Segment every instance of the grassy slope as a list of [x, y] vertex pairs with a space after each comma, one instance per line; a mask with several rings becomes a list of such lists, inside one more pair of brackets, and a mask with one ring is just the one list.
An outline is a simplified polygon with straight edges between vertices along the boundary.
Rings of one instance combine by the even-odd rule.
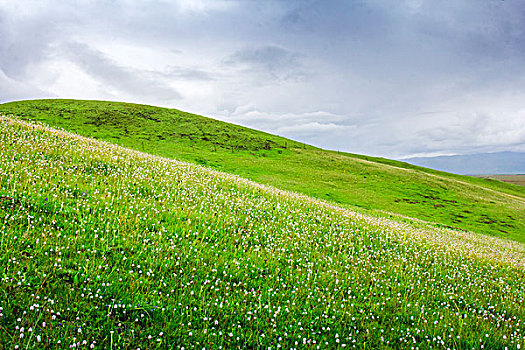
[[478, 177], [493, 179], [521, 186], [525, 186], [525, 175], [521, 174], [517, 174], [515, 175], [486, 175], [480, 176]]
[[521, 244], [435, 228], [429, 230], [370, 217], [295, 195], [285, 193], [200, 167], [141, 154], [107, 144], [11, 120], [0, 118], [0, 319], [0, 348], [56, 349], [60, 348], [141, 349], [238, 349], [318, 349], [348, 348], [371, 349], [403, 348], [436, 349], [514, 349], [525, 346], [522, 330], [525, 317], [524, 248]]
[[123, 103], [92, 101], [58, 100], [37, 100], [0, 104], [0, 113], [17, 115], [26, 119], [37, 120], [87, 136], [91, 136], [154, 154], [202, 164], [284, 189], [296, 191], [341, 204], [368, 209], [388, 211], [448, 226], [525, 241], [525, 189], [498, 181], [460, 176], [430, 170], [391, 160], [327, 151], [265, 133], [171, 109]]

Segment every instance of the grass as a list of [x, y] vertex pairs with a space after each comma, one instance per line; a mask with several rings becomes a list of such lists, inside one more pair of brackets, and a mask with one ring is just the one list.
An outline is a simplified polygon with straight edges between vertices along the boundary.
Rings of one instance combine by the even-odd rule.
[[134, 104], [96, 101], [58, 100], [36, 100], [7, 103], [0, 105], [0, 113], [16, 115], [26, 120], [41, 121], [86, 136], [93, 137], [152, 154], [191, 162], [242, 176], [254, 181], [305, 194], [368, 212], [377, 212], [383, 215], [398, 215], [412, 217], [442, 226], [472, 231], [525, 242], [525, 188], [494, 180], [455, 175], [423, 168], [392, 160], [324, 150], [280, 137], [176, 110]]
[[521, 174], [518, 174], [514, 175], [488, 175], [478, 176], [481, 177], [501, 181], [517, 185], [524, 186], [525, 186], [525, 175]]
[[525, 252], [523, 244], [486, 236], [434, 227], [421, 223], [402, 223], [364, 214], [304, 195], [287, 192], [195, 165], [146, 154], [12, 118], [0, 118], [0, 320], [0, 349], [45, 349], [68, 348], [93, 349], [332, 349], [336, 348], [381, 349], [417, 348], [422, 349], [521, 349], [525, 344], [523, 335], [525, 284]]

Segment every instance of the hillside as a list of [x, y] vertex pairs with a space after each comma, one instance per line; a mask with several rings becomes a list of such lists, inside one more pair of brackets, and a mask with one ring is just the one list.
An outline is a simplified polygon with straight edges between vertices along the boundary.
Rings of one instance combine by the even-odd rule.
[[521, 186], [525, 186], [525, 175], [523, 174], [520, 174], [516, 175], [480, 175], [479, 177], [487, 178], [502, 181], [513, 184]]
[[460, 176], [418, 167], [405, 163], [384, 159], [323, 150], [284, 138], [172, 109], [114, 102], [64, 100], [37, 100], [7, 103], [0, 105], [0, 113], [16, 115], [27, 120], [36, 120], [86, 136], [93, 137], [156, 155], [192, 162], [245, 177], [258, 182], [328, 200], [367, 212], [375, 212], [385, 216], [390, 213], [416, 218], [443, 226], [498, 236], [525, 242], [525, 188], [493, 180]]
[[415, 223], [401, 223], [366, 215], [298, 194], [283, 191], [195, 165], [146, 154], [15, 119], [0, 117], [0, 265], [0, 348], [163, 349], [269, 349], [395, 348], [516, 349], [525, 346], [522, 329], [525, 318], [525, 252], [523, 244]]

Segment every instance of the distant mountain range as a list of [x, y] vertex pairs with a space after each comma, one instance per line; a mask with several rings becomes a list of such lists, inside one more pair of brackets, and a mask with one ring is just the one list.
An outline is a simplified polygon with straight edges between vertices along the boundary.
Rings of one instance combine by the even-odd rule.
[[448, 172], [464, 175], [506, 174], [525, 174], [525, 152], [498, 152], [494, 153], [484, 153], [465, 155], [442, 156], [432, 157], [419, 157], [404, 159], [404, 161], [411, 164]]

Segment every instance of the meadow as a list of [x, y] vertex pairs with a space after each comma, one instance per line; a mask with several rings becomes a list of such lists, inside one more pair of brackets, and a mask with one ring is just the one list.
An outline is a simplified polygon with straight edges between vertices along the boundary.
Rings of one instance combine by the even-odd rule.
[[480, 176], [480, 177], [502, 181], [513, 184], [521, 186], [525, 186], [525, 175], [521, 174], [518, 174], [514, 175], [490, 175]]
[[400, 220], [409, 217], [432, 223], [436, 226], [476, 232], [525, 242], [525, 188], [494, 180], [455, 175], [423, 168], [392, 160], [320, 149], [281, 137], [177, 110], [135, 104], [99, 101], [59, 100], [34, 100], [0, 104], [0, 114], [12, 114], [26, 120], [39, 121], [85, 136], [92, 137], [148, 153], [203, 165], [218, 170], [238, 175], [260, 183], [326, 200], [373, 215], [388, 216]]
[[371, 349], [519, 349], [524, 347], [525, 247], [520, 243], [408, 220], [403, 222], [367, 214], [295, 192], [289, 192], [200, 166], [152, 155], [11, 117], [0, 117], [0, 348], [13, 349], [323, 349], [346, 348]]

